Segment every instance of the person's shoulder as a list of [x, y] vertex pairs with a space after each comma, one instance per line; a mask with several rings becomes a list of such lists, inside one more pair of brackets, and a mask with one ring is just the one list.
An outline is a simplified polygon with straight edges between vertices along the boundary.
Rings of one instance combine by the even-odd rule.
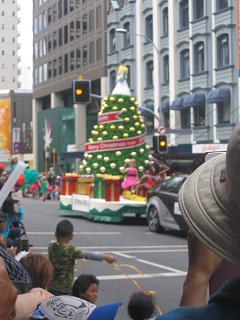
[[203, 318], [202, 308], [184, 307], [180, 307], [170, 311], [163, 315], [156, 317], [155, 320], [185, 320], [189, 319], [194, 320], [209, 320], [213, 318], [209, 317], [205, 317]]

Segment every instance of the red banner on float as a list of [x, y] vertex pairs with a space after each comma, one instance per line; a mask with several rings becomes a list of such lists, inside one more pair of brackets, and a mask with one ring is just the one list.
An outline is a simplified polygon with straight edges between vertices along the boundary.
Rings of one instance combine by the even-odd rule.
[[136, 147], [141, 145], [144, 144], [145, 140], [145, 134], [141, 135], [142, 136], [131, 138], [121, 139], [115, 140], [117, 141], [112, 140], [100, 141], [98, 142], [88, 143], [84, 145], [84, 152], [88, 152], [92, 153], [97, 152], [104, 151], [121, 150]]
[[108, 112], [110, 113], [106, 113], [99, 115], [98, 116], [98, 120], [99, 124], [103, 124], [111, 122], [121, 122], [124, 120], [119, 117], [119, 115], [122, 113], [120, 112]]

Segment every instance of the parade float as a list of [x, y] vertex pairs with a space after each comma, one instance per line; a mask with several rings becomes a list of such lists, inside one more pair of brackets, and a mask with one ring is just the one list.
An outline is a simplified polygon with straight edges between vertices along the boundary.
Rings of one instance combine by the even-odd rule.
[[129, 188], [124, 190], [122, 188], [122, 183], [126, 176], [126, 168], [131, 161], [133, 167], [132, 172], [137, 172], [137, 176], [141, 177], [144, 172], [144, 167], [149, 164], [150, 157], [149, 152], [149, 147], [145, 142], [145, 128], [144, 121], [138, 108], [138, 103], [134, 97], [132, 97], [127, 83], [127, 67], [121, 65], [118, 70], [117, 84], [111, 95], [103, 99], [101, 105], [101, 109], [98, 115], [98, 124], [94, 125], [89, 141], [84, 146], [84, 158], [80, 167], [80, 174], [70, 173], [65, 174], [62, 178], [62, 184], [60, 200], [60, 215], [68, 215], [84, 217], [95, 221], [114, 222], [121, 222], [125, 216], [141, 216], [145, 214], [146, 204], [146, 190], [139, 188], [137, 193]]

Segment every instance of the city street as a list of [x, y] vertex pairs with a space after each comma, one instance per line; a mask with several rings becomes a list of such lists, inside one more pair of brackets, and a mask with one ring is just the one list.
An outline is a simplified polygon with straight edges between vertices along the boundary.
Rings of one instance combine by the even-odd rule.
[[[126, 273], [133, 279], [137, 281], [145, 290], [154, 290], [156, 294], [156, 299], [159, 305], [164, 312], [173, 308], [178, 305], [182, 286], [186, 272], [187, 266], [187, 248], [186, 239], [177, 234], [172, 233], [160, 234], [154, 234], [148, 231], [148, 226], [143, 223], [134, 224], [134, 220], [123, 225], [118, 225], [94, 223], [89, 221], [77, 218], [69, 218], [74, 224], [75, 235], [72, 244], [88, 250], [110, 253], [116, 256], [119, 264], [131, 264], [143, 272], [141, 274], [128, 268], [122, 268], [123, 272], [115, 271], [112, 266], [105, 263], [80, 261], [76, 267], [76, 275], [82, 273], [92, 273], [96, 275], [100, 281], [100, 289], [99, 293], [98, 304], [109, 303], [119, 301], [124, 302], [118, 315], [117, 319], [127, 319], [127, 313], [126, 308], [129, 297], [137, 288], [129, 278], [127, 278]], [[56, 224], [64, 217], [58, 216], [58, 203], [50, 201], [42, 202], [38, 200], [27, 199], [23, 199], [23, 203], [25, 210], [25, 223], [30, 241], [33, 246], [33, 252], [39, 252], [47, 255], [47, 244], [54, 239], [54, 232]]]

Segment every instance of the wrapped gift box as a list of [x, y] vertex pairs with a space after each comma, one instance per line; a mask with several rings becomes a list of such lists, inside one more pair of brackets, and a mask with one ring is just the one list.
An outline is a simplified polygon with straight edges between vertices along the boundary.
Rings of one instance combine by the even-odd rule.
[[91, 197], [93, 196], [94, 182], [94, 177], [92, 176], [88, 177], [82, 177], [78, 178], [77, 183], [77, 193], [83, 195], [89, 195]]
[[121, 188], [121, 184], [122, 180], [120, 179], [116, 179], [110, 178], [112, 179], [105, 179], [105, 200], [108, 201], [119, 201], [120, 199]]
[[103, 177], [97, 176], [96, 175], [94, 182], [94, 192], [93, 194], [94, 198], [105, 199], [105, 182]]
[[78, 176], [72, 176], [66, 175], [62, 177], [61, 192], [62, 195], [73, 195], [71, 194], [76, 193], [77, 188], [77, 184]]

